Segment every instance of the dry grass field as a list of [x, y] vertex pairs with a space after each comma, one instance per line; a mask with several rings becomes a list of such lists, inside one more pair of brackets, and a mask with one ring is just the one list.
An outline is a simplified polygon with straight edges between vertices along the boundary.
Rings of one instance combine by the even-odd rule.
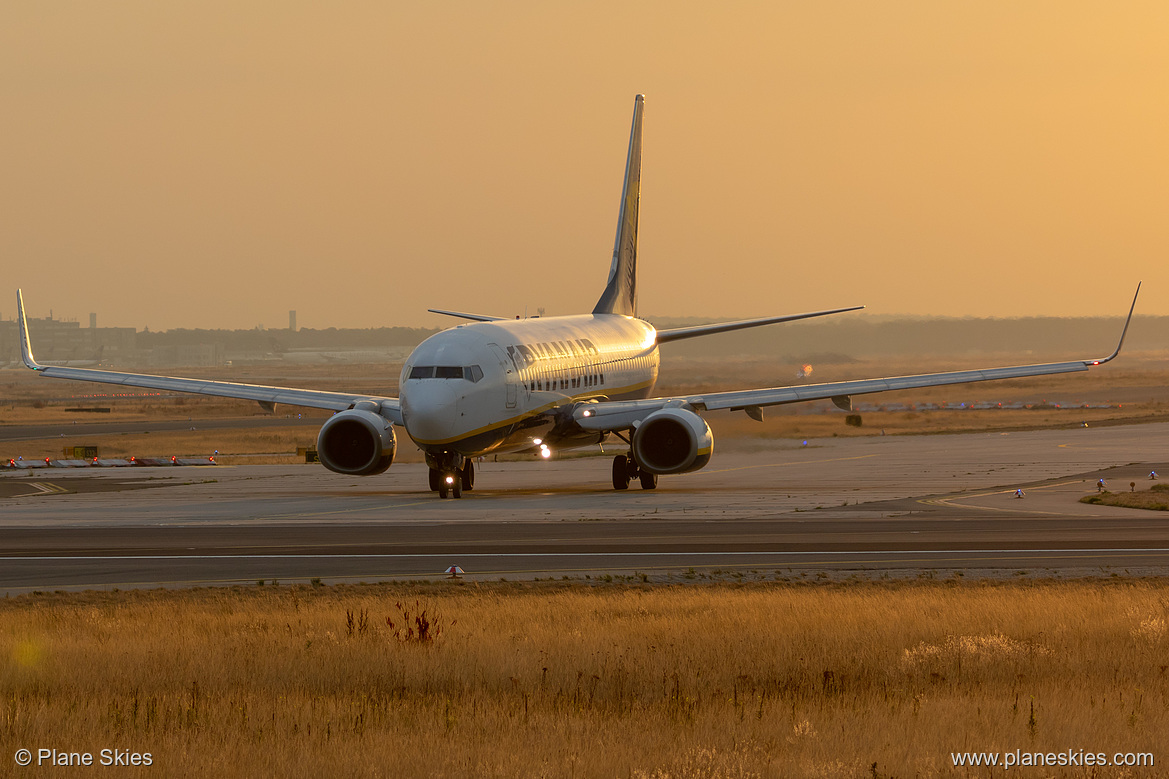
[[[1000, 776], [1001, 770], [953, 768], [954, 751], [1141, 752], [1169, 762], [1169, 583], [1158, 581], [865, 582], [805, 584], [784, 581], [778, 572], [755, 584], [685, 586], [568, 582], [465, 584], [451, 582], [322, 587], [304, 585], [211, 590], [29, 595], [0, 601], [0, 756], [13, 776], [68, 776], [78, 769], [14, 769], [10, 761], [18, 748], [92, 752], [109, 747], [152, 754], [151, 776], [396, 776], [696, 778]], [[1009, 776], [1156, 776], [1157, 769], [1011, 769]], [[422, 611], [432, 640], [419, 640]]]
[[1136, 482], [1133, 482], [1134, 488], [1129, 491], [1112, 492], [1108, 491], [1099, 494], [1084, 496], [1079, 500], [1083, 503], [1116, 506], [1164, 511], [1169, 511], [1169, 484], [1156, 484], [1149, 489], [1135, 490]]

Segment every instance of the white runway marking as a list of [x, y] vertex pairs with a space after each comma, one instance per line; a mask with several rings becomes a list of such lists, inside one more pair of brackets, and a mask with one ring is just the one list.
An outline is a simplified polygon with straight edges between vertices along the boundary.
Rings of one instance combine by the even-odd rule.
[[463, 559], [534, 558], [585, 558], [632, 557], [646, 558], [680, 556], [694, 557], [782, 556], [873, 555], [928, 555], [1050, 553], [1071, 554], [1094, 553], [1169, 553], [1169, 548], [1138, 548], [1051, 548], [908, 550], [837, 550], [815, 551], [715, 551], [698, 552], [688, 551], [662, 552], [560, 552], [538, 553], [464, 553], [460, 552], [403, 554], [327, 554], [191, 555], [48, 556], [0, 557], [0, 562], [12, 562], [33, 560], [52, 561], [242, 560], [285, 560], [327, 558], [334, 559], [445, 559], [455, 557]]
[[28, 485], [36, 489], [38, 493], [30, 493], [30, 495], [43, 495], [67, 493], [68, 490], [58, 485], [46, 482], [32, 482]]

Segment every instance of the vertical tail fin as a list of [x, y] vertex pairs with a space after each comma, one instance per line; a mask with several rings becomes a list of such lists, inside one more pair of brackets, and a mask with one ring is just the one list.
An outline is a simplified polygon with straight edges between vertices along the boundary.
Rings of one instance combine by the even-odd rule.
[[606, 288], [594, 309], [593, 314], [617, 314], [636, 317], [636, 264], [641, 165], [641, 137], [644, 94], [636, 96], [618, 225], [611, 268]]

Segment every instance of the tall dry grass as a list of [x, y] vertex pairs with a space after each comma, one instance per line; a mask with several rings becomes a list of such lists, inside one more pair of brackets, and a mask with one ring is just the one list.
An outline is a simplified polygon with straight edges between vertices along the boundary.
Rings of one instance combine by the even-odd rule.
[[[92, 751], [115, 747], [153, 753], [152, 775], [583, 777], [765, 777], [986, 776], [985, 770], [952, 769], [949, 753], [962, 750], [1143, 751], [1169, 762], [1169, 584], [1121, 581], [1089, 583], [910, 584], [588, 587], [577, 584], [405, 585], [310, 587], [30, 596], [0, 600], [0, 758], [7, 763], [19, 747]], [[421, 641], [402, 630], [424, 609], [434, 641]], [[1059, 776], [1059, 769], [1010, 775]]]

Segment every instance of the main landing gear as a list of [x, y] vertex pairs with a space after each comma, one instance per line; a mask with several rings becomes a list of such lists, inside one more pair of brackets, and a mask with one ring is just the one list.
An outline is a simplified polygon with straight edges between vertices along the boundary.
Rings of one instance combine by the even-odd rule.
[[474, 488], [475, 474], [473, 459], [465, 458], [461, 468], [455, 467], [450, 463], [444, 463], [444, 467], [436, 468], [432, 463], [429, 469], [429, 486], [431, 491], [438, 492], [440, 499], [451, 497], [457, 499], [461, 498], [464, 491], [470, 491]]
[[618, 455], [613, 459], [612, 476], [613, 487], [617, 490], [627, 490], [630, 483], [634, 478], [640, 479], [642, 489], [649, 490], [655, 489], [657, 485], [657, 474], [650, 473], [639, 468], [632, 456]]

